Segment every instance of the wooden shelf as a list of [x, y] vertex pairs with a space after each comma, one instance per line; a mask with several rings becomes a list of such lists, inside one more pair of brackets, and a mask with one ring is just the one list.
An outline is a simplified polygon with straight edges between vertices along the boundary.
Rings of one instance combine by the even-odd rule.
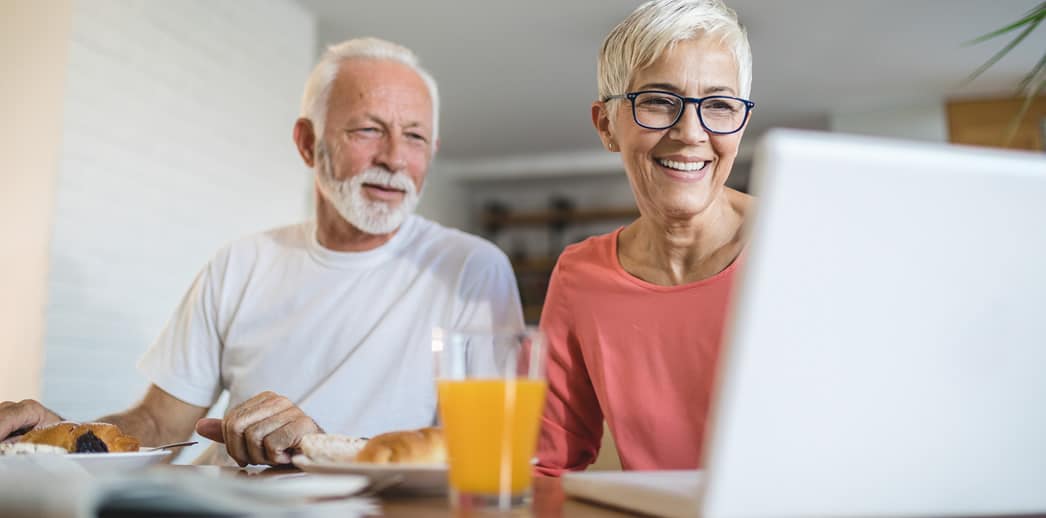
[[529, 258], [521, 260], [513, 260], [512, 263], [513, 270], [518, 274], [541, 273], [547, 274], [551, 272], [554, 267], [556, 262], [556, 258], [548, 258], [541, 257], [537, 258]]
[[1024, 102], [1023, 98], [974, 99], [949, 101], [946, 106], [950, 142], [960, 144], [1040, 151], [1046, 151], [1046, 95], [1039, 95], [1033, 99], [1016, 129], [1012, 141], [1007, 142], [1006, 137]]
[[524, 305], [522, 309], [523, 309], [523, 313], [525, 322], [530, 323], [537, 323], [540, 319], [542, 307], [541, 305]]
[[550, 210], [519, 212], [511, 212], [500, 214], [487, 212], [483, 216], [483, 225], [488, 226], [529, 226], [547, 225], [555, 223], [581, 223], [612, 220], [625, 220], [639, 218], [639, 211], [634, 207], [624, 207], [620, 208], [605, 208], [562, 210]]

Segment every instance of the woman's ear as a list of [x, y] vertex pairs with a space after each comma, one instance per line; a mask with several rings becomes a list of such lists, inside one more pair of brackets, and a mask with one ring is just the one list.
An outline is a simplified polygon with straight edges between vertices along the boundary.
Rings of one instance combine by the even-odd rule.
[[604, 146], [611, 151], [619, 151], [619, 147], [617, 146], [611, 130], [610, 115], [606, 103], [602, 101], [595, 101], [591, 107], [591, 115], [593, 124]]

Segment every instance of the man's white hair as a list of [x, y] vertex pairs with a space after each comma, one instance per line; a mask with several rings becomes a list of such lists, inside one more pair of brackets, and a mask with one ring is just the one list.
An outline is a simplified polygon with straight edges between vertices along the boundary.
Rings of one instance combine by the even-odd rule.
[[611, 31], [605, 40], [598, 61], [598, 94], [600, 100], [626, 93], [635, 73], [651, 65], [678, 42], [708, 35], [721, 38], [735, 57], [739, 72], [738, 82], [740, 90], [738, 96], [747, 99], [750, 93], [752, 73], [752, 54], [745, 29], [739, 22], [735, 11], [728, 7], [720, 0], [651, 0], [641, 5]]
[[301, 117], [309, 119], [312, 123], [318, 139], [323, 138], [330, 93], [342, 62], [350, 59], [359, 58], [395, 61], [409, 66], [420, 76], [428, 88], [432, 102], [433, 124], [431, 140], [434, 144], [438, 137], [439, 119], [439, 99], [437, 85], [432, 76], [420, 66], [418, 58], [410, 49], [388, 41], [371, 37], [366, 37], [347, 40], [329, 47], [308, 77], [301, 104]]

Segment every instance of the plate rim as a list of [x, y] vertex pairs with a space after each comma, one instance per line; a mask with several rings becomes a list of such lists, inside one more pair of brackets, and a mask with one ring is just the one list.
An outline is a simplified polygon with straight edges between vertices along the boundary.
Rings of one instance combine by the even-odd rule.
[[62, 455], [63, 457], [80, 459], [93, 458], [138, 458], [170, 455], [174, 452], [170, 450], [153, 450], [149, 451], [125, 452], [93, 452], [69, 453]]
[[[365, 491], [372, 483], [371, 478], [361, 474], [349, 473], [316, 473], [303, 472], [263, 477], [257, 477], [260, 479], [246, 483], [253, 484], [253, 489], [270, 492], [274, 490], [278, 492], [282, 490], [289, 495], [301, 495], [301, 489], [286, 491], [286, 484], [312, 486], [314, 487], [304, 492], [310, 493], [309, 498], [328, 498], [350, 496], [355, 496]], [[355, 483], [348, 492], [344, 491], [347, 480]], [[315, 486], [322, 487], [321, 491], [314, 491]], [[330, 487], [336, 487], [337, 491], [332, 491]]]
[[445, 464], [419, 463], [375, 464], [374, 463], [315, 461], [303, 454], [297, 454], [291, 457], [292, 464], [299, 468], [305, 470], [306, 466], [314, 468], [361, 471], [366, 472], [413, 472], [418, 473], [423, 472], [432, 473], [449, 471], [449, 466]]

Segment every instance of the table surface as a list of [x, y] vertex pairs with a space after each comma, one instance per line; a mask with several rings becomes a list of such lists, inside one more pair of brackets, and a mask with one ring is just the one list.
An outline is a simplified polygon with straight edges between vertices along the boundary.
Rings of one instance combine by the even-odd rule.
[[[557, 517], [564, 516], [584, 518], [602, 518], [634, 516], [634, 513], [622, 513], [606, 507], [602, 507], [566, 497], [558, 478], [538, 477], [534, 481], [534, 498], [530, 511], [534, 517]], [[383, 516], [392, 517], [434, 517], [453, 516], [446, 497], [424, 497], [418, 498], [404, 497], [382, 498]]]
[[[529, 508], [510, 516], [601, 518], [636, 516], [635, 512], [626, 512], [566, 497], [559, 478], [538, 477], [534, 478], [534, 499]], [[434, 518], [455, 516], [450, 507], [446, 496], [379, 495], [376, 499], [381, 507], [379, 516], [394, 518], [432, 517]], [[261, 477], [285, 475], [302, 472], [298, 468], [290, 467], [267, 468], [253, 467], [243, 469], [231, 467], [179, 465], [161, 465], [152, 469], [172, 469], [197, 472], [202, 476], [257, 476]], [[1002, 515], [989, 518], [1046, 518], [1046, 514], [1037, 513], [1022, 516]]]
[[[559, 478], [536, 477], [534, 481], [534, 497], [528, 513], [523, 511], [523, 516], [546, 517], [612, 518], [636, 515], [632, 513], [627, 513], [565, 497]], [[393, 518], [402, 517], [431, 517], [435, 518], [454, 516], [446, 496], [418, 496], [402, 495], [386, 496], [382, 495], [377, 498], [381, 506], [381, 516]], [[249, 475], [253, 476], [284, 475], [300, 471], [295, 468], [286, 467], [274, 468], [251, 468], [244, 470], [233, 467], [198, 466], [182, 465], [163, 465], [156, 469], [177, 469], [181, 471], [199, 471], [213, 477], [216, 470], [223, 476]]]
[[[559, 478], [536, 477], [534, 481], [534, 497], [531, 506], [511, 516], [605, 518], [635, 516], [636, 513], [621, 511], [565, 497]], [[395, 518], [400, 517], [449, 517], [454, 515], [445, 496], [409, 496], [381, 495], [375, 498], [381, 507], [379, 516]], [[253, 467], [243, 469], [231, 467], [179, 465], [161, 465], [153, 468], [197, 472], [202, 476], [263, 477], [301, 473], [299, 469], [292, 467], [267, 468]], [[1046, 518], [1046, 514], [1037, 513], [1020, 516], [1000, 515], [991, 518]]]

